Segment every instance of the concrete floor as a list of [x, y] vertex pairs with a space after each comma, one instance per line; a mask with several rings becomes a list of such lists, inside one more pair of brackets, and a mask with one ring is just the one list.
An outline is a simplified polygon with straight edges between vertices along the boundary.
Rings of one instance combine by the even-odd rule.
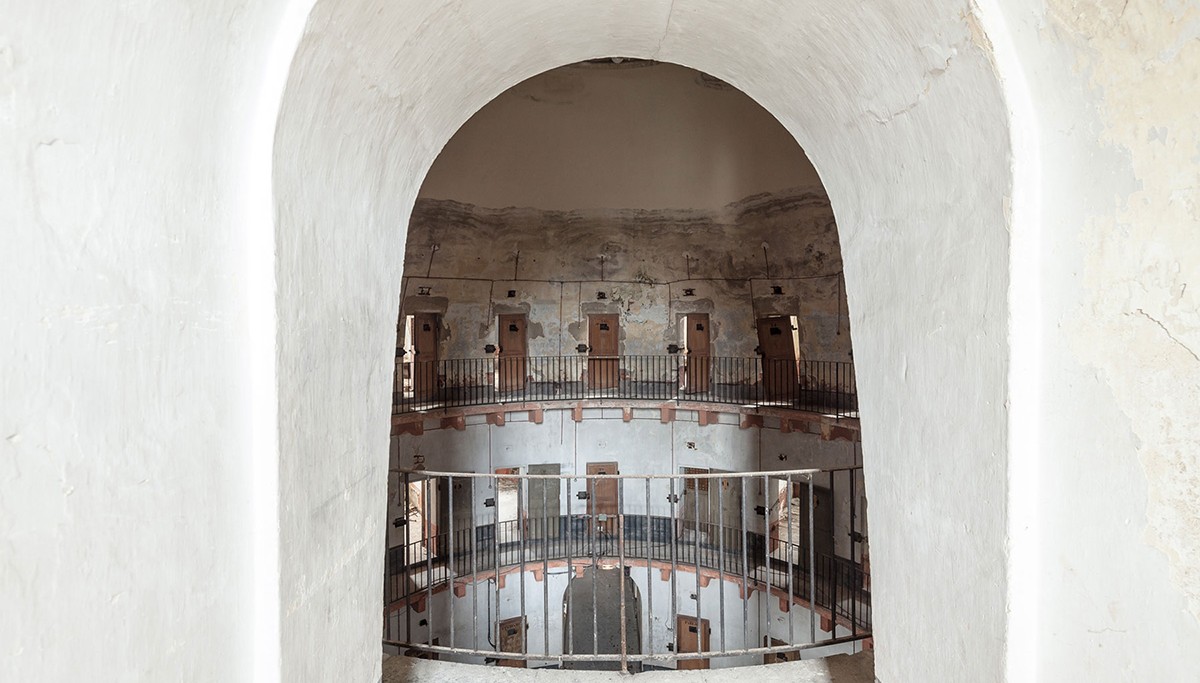
[[[875, 683], [873, 653], [866, 651], [853, 655], [840, 655], [827, 658], [749, 667], [687, 671], [653, 671], [635, 675], [634, 683], [722, 683], [739, 680], [753, 680], [757, 683]], [[384, 659], [382, 683], [463, 683], [467, 681], [489, 681], [523, 683], [607, 683], [629, 680], [629, 676], [615, 672], [569, 671], [552, 669], [532, 670], [452, 663], [393, 656]]]

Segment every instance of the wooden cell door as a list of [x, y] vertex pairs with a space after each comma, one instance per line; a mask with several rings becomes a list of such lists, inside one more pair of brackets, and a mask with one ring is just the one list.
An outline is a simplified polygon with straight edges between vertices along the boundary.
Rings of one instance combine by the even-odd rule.
[[469, 554], [472, 550], [475, 534], [473, 488], [474, 479], [467, 477], [438, 477], [437, 496], [439, 528], [448, 538], [450, 545], [446, 548], [446, 552], [453, 548], [456, 563], [461, 563], [463, 559], [469, 558]]
[[588, 335], [589, 350], [588, 367], [588, 389], [606, 389], [618, 387], [619, 377], [619, 314], [594, 314], [589, 316]]
[[414, 397], [420, 399], [433, 397], [437, 394], [438, 384], [438, 348], [439, 326], [438, 314], [432, 313], [419, 313], [414, 315], [412, 374]]
[[711, 378], [711, 346], [708, 314], [690, 314], [685, 317], [686, 331], [685, 345], [686, 351], [686, 392], [691, 393], [708, 392]]
[[[558, 538], [560, 534], [561, 494], [561, 479], [530, 479], [528, 483], [528, 518], [526, 523], [528, 527], [528, 536], [535, 539], [550, 538]], [[556, 464], [532, 464], [528, 466], [528, 473], [532, 475], [559, 475], [562, 467]]]
[[[618, 498], [618, 479], [588, 479], [588, 511], [595, 523], [594, 528], [603, 530], [610, 535], [615, 533], [617, 528]], [[586, 473], [590, 475], [599, 474], [618, 474], [618, 467], [616, 462], [596, 462], [587, 464]], [[600, 519], [603, 514], [604, 518]]]
[[[525, 617], [521, 616], [502, 620], [499, 624], [499, 651], [504, 652], [523, 653], [525, 646], [525, 634], [526, 630]], [[499, 659], [496, 666], [518, 668], [526, 668], [526, 661], [518, 659]]]
[[783, 400], [795, 398], [798, 394], [797, 351], [790, 316], [775, 316], [758, 319], [758, 335], [759, 345], [762, 356], [762, 369], [765, 398], [772, 400]]
[[691, 477], [687, 475], [707, 474], [711, 471], [707, 468], [683, 467], [682, 472], [684, 476], [683, 496], [680, 502], [682, 522], [682, 528], [700, 533], [706, 532], [709, 521], [710, 503], [710, 479], [701, 477]]
[[497, 389], [501, 392], [522, 391], [525, 387], [527, 376], [527, 317], [523, 314], [505, 314], [498, 316], [498, 368]]
[[[677, 615], [676, 634], [676, 653], [687, 653], [706, 652], [710, 650], [710, 636], [711, 630], [707, 619], [698, 619], [693, 616]], [[680, 670], [695, 669], [709, 669], [709, 659], [683, 659], [677, 661], [676, 668]]]
[[[832, 489], [818, 486], [813, 487], [813, 521], [814, 549], [818, 553], [833, 557], [835, 540], [834, 521], [834, 495]], [[798, 529], [793, 531], [794, 538], [798, 536], [800, 546], [806, 550], [808, 546], [808, 483], [795, 483], [793, 497]]]

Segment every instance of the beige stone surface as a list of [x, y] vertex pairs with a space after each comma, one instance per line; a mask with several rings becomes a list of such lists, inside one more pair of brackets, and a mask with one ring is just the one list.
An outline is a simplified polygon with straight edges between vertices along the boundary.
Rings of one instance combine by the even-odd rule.
[[[684, 671], [651, 671], [639, 674], [631, 679], [638, 683], [724, 683], [730, 681], [754, 680], [758, 683], [874, 683], [874, 659], [872, 651], [865, 651], [854, 655], [842, 655], [816, 660], [806, 660], [753, 667]], [[479, 680], [542, 683], [600, 683], [631, 680], [629, 676], [613, 672], [514, 669], [432, 661], [395, 656], [384, 659], [382, 683], [455, 683]]]

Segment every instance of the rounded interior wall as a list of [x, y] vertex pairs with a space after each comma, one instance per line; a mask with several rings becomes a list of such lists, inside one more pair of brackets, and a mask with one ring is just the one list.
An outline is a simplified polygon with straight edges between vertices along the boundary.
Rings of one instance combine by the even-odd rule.
[[1004, 668], [1006, 578], [1004, 573], [1007, 223], [1004, 207], [1010, 184], [1005, 106], [975, 18], [953, 2], [882, 4], [868, 9], [832, 2], [768, 6], [624, 2], [572, 4], [396, 3], [383, 7], [364, 1], [317, 3], [292, 67], [276, 140], [281, 533], [282, 636], [285, 679], [378, 678], [380, 567], [390, 388], [406, 227], [422, 180], [442, 146], [468, 118], [506, 88], [549, 68], [607, 55], [650, 58], [698, 68], [742, 90], [768, 109], [801, 144], [820, 172], [838, 218], [865, 436], [864, 453], [878, 564], [874, 587], [877, 676], [882, 680], [997, 679]]

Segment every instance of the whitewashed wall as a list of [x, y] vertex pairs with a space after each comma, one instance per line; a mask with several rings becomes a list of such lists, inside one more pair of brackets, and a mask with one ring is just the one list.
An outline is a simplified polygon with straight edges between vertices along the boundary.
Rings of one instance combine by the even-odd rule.
[[[809, 152], [838, 211], [864, 414], [868, 476], [875, 535], [896, 539], [872, 551], [878, 560], [907, 558], [929, 571], [876, 575], [879, 680], [1188, 680], [1200, 641], [1196, 496], [1197, 289], [1193, 157], [1200, 123], [1187, 86], [1199, 71], [1193, 4], [1134, 0], [1121, 6], [1072, 0], [959, 3], [717, 2], [323, 2], [304, 31], [314, 0], [110, 2], [102, 0], [7, 0], [0, 49], [0, 203], [3, 420], [0, 466], [3, 604], [16, 617], [0, 620], [0, 641], [14, 644], [4, 665], [16, 680], [124, 680], [186, 676], [196, 680], [377, 680], [388, 403], [403, 225], [431, 160], [460, 124], [502, 90], [538, 72], [584, 58], [623, 54], [680, 62], [721, 77], [762, 103]], [[291, 83], [278, 130], [274, 121], [289, 66]]]

